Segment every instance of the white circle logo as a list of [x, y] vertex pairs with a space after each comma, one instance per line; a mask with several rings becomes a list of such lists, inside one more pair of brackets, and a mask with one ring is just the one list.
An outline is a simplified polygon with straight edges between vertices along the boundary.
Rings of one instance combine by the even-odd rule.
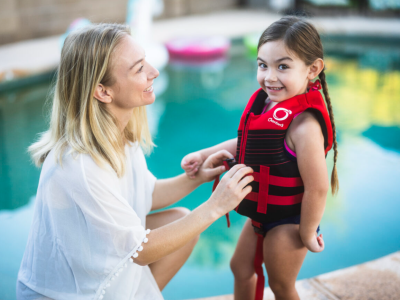
[[[292, 111], [284, 108], [277, 108], [274, 112], [273, 117], [278, 121], [282, 121], [288, 118], [289, 114], [292, 114]], [[284, 111], [285, 115], [282, 117], [281, 118], [277, 117], [277, 112], [279, 112], [280, 111]]]

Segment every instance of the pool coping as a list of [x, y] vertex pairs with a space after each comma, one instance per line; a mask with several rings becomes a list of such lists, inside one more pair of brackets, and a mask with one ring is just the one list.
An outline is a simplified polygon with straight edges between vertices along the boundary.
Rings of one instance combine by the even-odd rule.
[[[400, 299], [400, 250], [393, 253], [372, 261], [320, 275], [309, 279], [300, 280], [296, 282], [296, 288], [301, 299], [308, 300], [337, 300], [344, 299], [348, 300], [365, 299], [373, 299], [377, 300], [390, 299]], [[234, 300], [233, 295], [223, 295], [214, 297], [200, 298], [190, 300]], [[273, 300], [274, 296], [270, 288], [265, 288], [264, 293], [264, 300]]]
[[[235, 9], [203, 14], [155, 21], [152, 30], [152, 37], [154, 42], [163, 43], [176, 37], [189, 36], [206, 36], [215, 35], [224, 36], [232, 39], [239, 38], [252, 33], [260, 32], [270, 24], [279, 19], [281, 15], [262, 10]], [[44, 38], [24, 41], [0, 46], [0, 92], [37, 81], [37, 76], [54, 73], [60, 60], [60, 36], [53, 36]], [[400, 39], [400, 19], [373, 18], [348, 16], [330, 17], [311, 18], [310, 20], [323, 35], [366, 38], [370, 37], [383, 39], [392, 38]], [[23, 81], [21, 79], [34, 78]]]

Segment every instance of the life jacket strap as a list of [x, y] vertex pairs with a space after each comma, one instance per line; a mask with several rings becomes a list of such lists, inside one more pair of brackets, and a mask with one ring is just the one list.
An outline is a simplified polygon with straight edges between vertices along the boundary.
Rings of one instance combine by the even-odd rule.
[[[296, 195], [290, 196], [283, 196], [269, 195], [268, 198], [268, 204], [277, 205], [292, 205], [297, 204], [302, 202], [303, 194], [304, 193], [301, 193]], [[244, 199], [259, 203], [259, 193], [251, 192], [250, 193], [246, 195]]]
[[[256, 291], [255, 296], [255, 300], [263, 300], [264, 289], [265, 283], [265, 278], [263, 272], [262, 263], [263, 265], [263, 246], [264, 234], [261, 233], [256, 231], [255, 233], [257, 236], [257, 241], [256, 252], [254, 261], [254, 265], [255, 271], [257, 275]], [[261, 229], [261, 224], [252, 220], [252, 223], [255, 228]]]
[[[269, 184], [272, 185], [284, 187], [295, 187], [302, 186], [304, 185], [302, 180], [301, 177], [283, 177], [271, 175], [269, 175]], [[256, 182], [260, 182], [260, 172], [254, 172], [250, 174], [248, 174], [254, 177], [254, 181]]]
[[258, 200], [257, 207], [257, 212], [260, 213], [266, 214], [267, 212], [268, 193], [269, 187], [269, 174], [270, 168], [266, 166], [260, 165], [259, 186]]

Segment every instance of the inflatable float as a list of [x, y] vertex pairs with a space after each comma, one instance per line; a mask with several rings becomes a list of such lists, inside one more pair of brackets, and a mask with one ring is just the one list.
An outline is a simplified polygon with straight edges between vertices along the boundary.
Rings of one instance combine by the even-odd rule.
[[172, 59], [197, 60], [208, 60], [216, 58], [225, 56], [230, 48], [230, 40], [224, 37], [188, 37], [184, 38], [178, 38], [166, 43], [166, 47]]

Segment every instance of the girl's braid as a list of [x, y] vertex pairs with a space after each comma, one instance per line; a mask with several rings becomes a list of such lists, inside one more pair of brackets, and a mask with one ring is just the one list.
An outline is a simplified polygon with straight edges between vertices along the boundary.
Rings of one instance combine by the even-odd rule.
[[331, 181], [332, 195], [336, 194], [339, 189], [339, 182], [338, 178], [336, 165], [338, 153], [337, 147], [336, 134], [336, 130], [333, 111], [330, 98], [328, 92], [328, 87], [326, 82], [326, 78], [324, 70], [323, 69], [319, 75], [323, 91], [328, 108], [330, 118], [332, 126], [333, 136], [334, 159], [334, 164], [331, 177]]

